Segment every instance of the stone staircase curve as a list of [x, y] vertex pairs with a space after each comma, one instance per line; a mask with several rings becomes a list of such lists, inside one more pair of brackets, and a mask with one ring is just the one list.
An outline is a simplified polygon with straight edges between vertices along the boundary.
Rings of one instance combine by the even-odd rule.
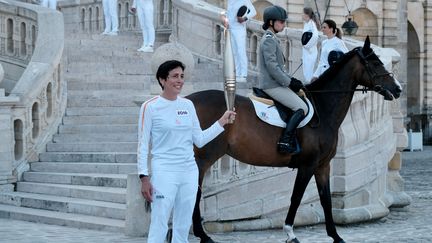
[[0, 199], [0, 214], [6, 217], [29, 221], [83, 228], [112, 231], [123, 231], [125, 223], [127, 173], [136, 172], [137, 126], [139, 108], [136, 102], [150, 98], [151, 83], [154, 79], [150, 69], [151, 53], [139, 53], [135, 50], [140, 47], [141, 35], [131, 32], [113, 36], [78, 34], [67, 36], [65, 46], [65, 79], [67, 80], [68, 98], [66, 113], [57, 133], [47, 145], [46, 152], [39, 154], [39, 161], [30, 163], [30, 170], [23, 173], [22, 178], [16, 185], [16, 191], [9, 193], [2, 193]]

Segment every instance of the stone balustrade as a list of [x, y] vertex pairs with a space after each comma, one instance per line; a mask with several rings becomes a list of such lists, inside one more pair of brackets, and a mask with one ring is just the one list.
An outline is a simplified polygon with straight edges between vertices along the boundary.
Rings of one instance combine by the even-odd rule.
[[[81, 0], [77, 1], [61, 1], [57, 3], [60, 10], [64, 15], [66, 31], [70, 33], [101, 33], [104, 29], [104, 17], [102, 4], [101, 0], [90, 1], [88, 0]], [[159, 0], [155, 2], [155, 27], [158, 33], [170, 33], [172, 24], [172, 14], [171, 10], [172, 8], [170, 0]], [[133, 3], [133, 0], [118, 0], [118, 5], [119, 31], [139, 31], [141, 30], [137, 16], [131, 13], [129, 10]]]
[[0, 4], [0, 25], [7, 27], [0, 29], [1, 46], [0, 62], [3, 66], [5, 74], [5, 81], [0, 84], [0, 133], [1, 137], [0, 150], [0, 190], [13, 190], [13, 183], [20, 177], [22, 172], [28, 170], [28, 162], [37, 161], [39, 153], [45, 151], [45, 144], [57, 130], [66, 107], [66, 84], [63, 78], [62, 63], [62, 58], [64, 42], [63, 19], [61, 13], [34, 5], [10, 0], [2, 0]]

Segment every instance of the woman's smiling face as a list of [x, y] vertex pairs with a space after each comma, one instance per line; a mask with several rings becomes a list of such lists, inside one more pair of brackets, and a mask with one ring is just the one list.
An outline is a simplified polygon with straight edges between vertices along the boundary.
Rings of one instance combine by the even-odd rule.
[[166, 97], [169, 97], [174, 98], [178, 95], [179, 95], [182, 89], [184, 82], [184, 72], [181, 66], [169, 71], [168, 77], [166, 79], [162, 79], [161, 82], [164, 88], [162, 93], [166, 95]]

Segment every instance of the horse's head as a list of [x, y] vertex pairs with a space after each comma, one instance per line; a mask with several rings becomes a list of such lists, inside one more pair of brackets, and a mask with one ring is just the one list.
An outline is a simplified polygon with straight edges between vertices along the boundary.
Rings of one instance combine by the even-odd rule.
[[378, 57], [374, 52], [370, 46], [369, 36], [367, 36], [363, 47], [357, 49], [357, 53], [360, 57], [361, 60], [364, 65], [364, 68], [361, 79], [358, 81], [361, 83], [359, 84], [374, 90], [380, 94], [384, 96], [385, 100], [391, 100], [399, 98], [402, 88], [399, 82], [394, 78], [393, 73], [387, 71], [382, 63]]

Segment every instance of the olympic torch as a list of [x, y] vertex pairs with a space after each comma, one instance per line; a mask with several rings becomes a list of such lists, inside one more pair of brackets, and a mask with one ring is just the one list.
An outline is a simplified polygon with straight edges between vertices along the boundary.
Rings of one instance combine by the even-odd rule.
[[[232, 49], [230, 34], [230, 31], [227, 29], [225, 29], [225, 43], [224, 62], [223, 66], [224, 74], [225, 81], [224, 86], [225, 99], [228, 111], [229, 110], [234, 110], [235, 95], [236, 89], [236, 80], [234, 60]], [[231, 119], [229, 123], [234, 123]]]

